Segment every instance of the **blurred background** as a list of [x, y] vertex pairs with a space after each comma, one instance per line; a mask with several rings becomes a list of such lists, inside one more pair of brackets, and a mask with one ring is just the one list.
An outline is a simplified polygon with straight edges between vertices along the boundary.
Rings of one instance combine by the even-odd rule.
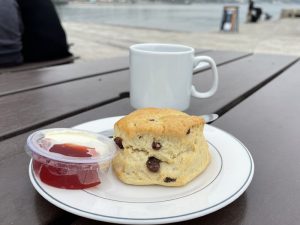
[[[178, 43], [188, 45], [195, 48], [266, 53], [300, 55], [300, 0], [257, 0], [253, 2], [255, 7], [261, 10], [260, 18], [254, 23], [249, 17], [249, 0], [121, 0], [53, 0], [54, 4], [66, 33], [68, 42], [71, 46], [70, 50], [74, 55], [79, 56], [81, 60], [85, 60], [114, 57], [128, 54], [128, 48], [131, 44], [147, 42]], [[228, 18], [235, 23], [234, 29], [225, 30], [222, 26], [228, 19], [224, 13], [225, 6], [233, 7], [237, 10], [235, 18]]]

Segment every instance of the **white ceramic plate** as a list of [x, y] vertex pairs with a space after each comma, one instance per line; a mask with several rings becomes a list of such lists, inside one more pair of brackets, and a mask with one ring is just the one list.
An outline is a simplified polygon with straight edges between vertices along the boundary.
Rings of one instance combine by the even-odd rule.
[[[83, 190], [67, 190], [55, 188], [44, 184], [33, 172], [31, 162], [29, 166], [29, 173], [31, 181], [36, 190], [47, 200], [58, 207], [77, 215], [95, 220], [125, 224], [161, 224], [182, 221], [200, 217], [220, 209], [229, 204], [239, 197], [246, 189], [249, 185], [252, 179], [254, 171], [254, 166], [252, 158], [246, 147], [237, 139], [231, 135], [217, 128], [210, 125], [205, 125], [204, 134], [209, 143], [210, 149], [212, 156], [212, 161], [209, 166], [203, 173], [190, 183], [183, 187], [139, 186], [126, 185], [119, 181], [115, 176], [111, 170], [99, 186]], [[74, 128], [98, 132], [112, 128], [114, 123], [122, 117], [112, 117], [81, 124]]]

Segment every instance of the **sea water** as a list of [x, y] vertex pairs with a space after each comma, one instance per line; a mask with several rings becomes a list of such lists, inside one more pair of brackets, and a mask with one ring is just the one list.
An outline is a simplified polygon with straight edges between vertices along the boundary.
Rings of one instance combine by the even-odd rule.
[[[56, 6], [62, 21], [101, 24], [117, 25], [135, 27], [168, 30], [187, 32], [192, 32], [215, 31], [219, 30], [223, 12], [224, 5], [234, 5], [239, 6], [239, 23], [245, 23], [248, 8], [248, 4], [192, 4], [188, 5], [170, 4], [113, 4], [109, 5], [99, 4], [90, 4], [69, 3], [69, 4]], [[300, 8], [300, 4], [289, 4], [277, 3], [273, 4], [267, 3], [255, 4], [273, 17], [272, 20], [276, 20], [280, 18], [281, 9]]]

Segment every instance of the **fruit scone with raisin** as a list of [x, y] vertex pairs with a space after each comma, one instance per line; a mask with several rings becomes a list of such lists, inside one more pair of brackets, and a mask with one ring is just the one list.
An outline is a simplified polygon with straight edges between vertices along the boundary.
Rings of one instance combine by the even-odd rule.
[[210, 161], [210, 155], [207, 142], [203, 134], [203, 130], [205, 122], [201, 117], [191, 116], [185, 113], [171, 109], [145, 108], [131, 113], [118, 121], [114, 127], [114, 141], [119, 146], [120, 151], [113, 160], [112, 165], [116, 175], [124, 183], [136, 185], [149, 185], [153, 184], [167, 186], [182, 186], [188, 183], [205, 170]]

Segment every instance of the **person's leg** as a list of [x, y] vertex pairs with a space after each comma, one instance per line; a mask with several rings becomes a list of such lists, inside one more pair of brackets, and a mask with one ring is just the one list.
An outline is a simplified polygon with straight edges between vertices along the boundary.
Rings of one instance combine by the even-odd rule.
[[257, 12], [257, 20], [259, 20], [262, 14], [262, 9], [260, 8], [256, 8]]
[[62, 27], [59, 19], [53, 4], [51, 0], [18, 0], [20, 7], [21, 15], [23, 20], [24, 26], [24, 32], [22, 40], [23, 42], [23, 51], [24, 61], [29, 62], [33, 62], [57, 59], [67, 57], [71, 55], [68, 50], [68, 46], [65, 33]]
[[21, 52], [22, 46], [21, 37], [22, 29], [22, 25], [20, 17], [18, 10], [18, 4], [13, 0], [1, 0], [0, 15], [0, 67], [17, 65], [22, 63], [23, 60]]
[[259, 13], [259, 8], [254, 7], [253, 9], [252, 20], [253, 22], [257, 22], [259, 19], [261, 13]]

